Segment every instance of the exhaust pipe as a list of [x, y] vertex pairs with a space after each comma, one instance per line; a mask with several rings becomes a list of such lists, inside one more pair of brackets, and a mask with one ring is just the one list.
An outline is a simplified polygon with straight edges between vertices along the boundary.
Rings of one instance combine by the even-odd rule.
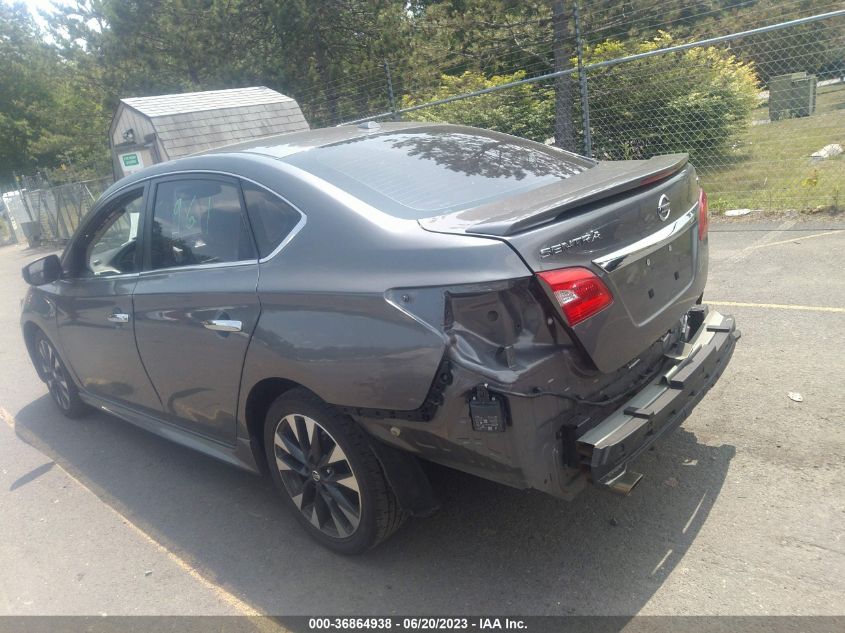
[[605, 484], [612, 492], [626, 496], [627, 496], [640, 481], [644, 475], [628, 470], [626, 470], [615, 478], [605, 483]]

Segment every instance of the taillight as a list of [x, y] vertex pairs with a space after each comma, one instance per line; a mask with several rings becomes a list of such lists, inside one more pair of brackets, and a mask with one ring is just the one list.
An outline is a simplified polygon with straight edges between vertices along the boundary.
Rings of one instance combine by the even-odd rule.
[[576, 267], [540, 272], [538, 276], [551, 292], [562, 311], [569, 325], [573, 326], [594, 315], [612, 304], [613, 300], [611, 293], [602, 280], [591, 271], [585, 268]]
[[703, 240], [707, 235], [709, 226], [708, 207], [708, 200], [706, 192], [701, 188], [699, 191], [699, 207], [698, 230], [698, 234], [699, 240]]

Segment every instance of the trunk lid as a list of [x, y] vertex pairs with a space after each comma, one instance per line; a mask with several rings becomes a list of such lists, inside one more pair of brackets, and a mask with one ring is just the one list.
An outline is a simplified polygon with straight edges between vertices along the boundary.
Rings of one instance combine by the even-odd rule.
[[607, 373], [635, 360], [639, 354], [674, 326], [701, 294], [706, 276], [706, 253], [698, 239], [698, 187], [694, 169], [684, 153], [637, 161], [600, 162], [594, 167], [572, 177], [488, 205], [418, 221], [428, 231], [477, 235], [506, 241], [535, 273], [573, 266], [587, 267], [599, 275], [611, 290], [614, 300], [610, 307], [571, 328], [598, 369]]

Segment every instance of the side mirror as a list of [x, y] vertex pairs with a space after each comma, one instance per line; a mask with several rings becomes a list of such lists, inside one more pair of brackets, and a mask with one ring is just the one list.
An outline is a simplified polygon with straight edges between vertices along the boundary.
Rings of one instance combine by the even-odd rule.
[[29, 264], [22, 269], [22, 274], [25, 281], [29, 284], [34, 286], [38, 286], [56, 281], [62, 276], [62, 267], [58, 255], [52, 254], [37, 260]]

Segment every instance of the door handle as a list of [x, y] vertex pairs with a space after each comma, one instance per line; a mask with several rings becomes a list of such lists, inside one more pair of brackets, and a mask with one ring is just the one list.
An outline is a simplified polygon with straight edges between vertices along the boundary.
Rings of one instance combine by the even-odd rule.
[[118, 323], [127, 323], [130, 318], [129, 314], [124, 313], [120, 313], [115, 311], [108, 316], [107, 319], [109, 322]]
[[217, 319], [203, 321], [203, 326], [207, 329], [222, 332], [238, 332], [242, 331], [243, 323], [237, 320]]

